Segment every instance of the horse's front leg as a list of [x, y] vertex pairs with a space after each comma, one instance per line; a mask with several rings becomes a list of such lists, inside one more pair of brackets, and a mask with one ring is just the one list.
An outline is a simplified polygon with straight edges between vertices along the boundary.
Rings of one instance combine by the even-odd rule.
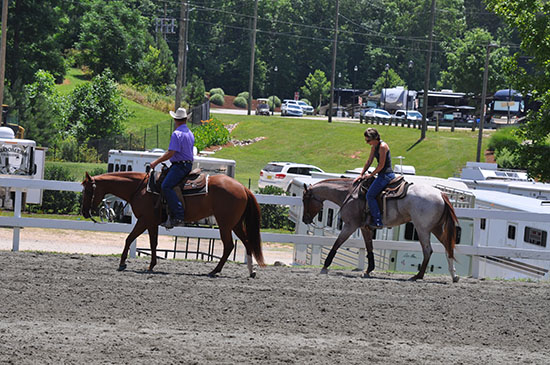
[[367, 252], [367, 256], [368, 264], [367, 268], [363, 274], [363, 277], [369, 277], [371, 272], [375, 269], [375, 263], [373, 249], [373, 242], [372, 242], [374, 231], [368, 228], [362, 227], [361, 230], [365, 244]]
[[127, 265], [126, 266], [126, 261], [128, 254], [129, 249], [131, 244], [145, 231], [146, 227], [145, 223], [138, 219], [134, 227], [126, 239], [124, 249], [122, 253], [119, 265], [118, 271], [122, 271], [126, 269]]
[[325, 260], [324, 265], [321, 271], [321, 274], [328, 274], [328, 268], [331, 264], [337, 251], [342, 245], [350, 236], [357, 228], [357, 226], [345, 223], [342, 230], [338, 236], [331, 250]]
[[157, 263], [157, 258], [156, 251], [158, 243], [158, 226], [156, 225], [152, 225], [147, 228], [149, 235], [150, 242], [151, 256], [151, 261], [149, 266], [148, 271], [153, 271], [153, 269]]

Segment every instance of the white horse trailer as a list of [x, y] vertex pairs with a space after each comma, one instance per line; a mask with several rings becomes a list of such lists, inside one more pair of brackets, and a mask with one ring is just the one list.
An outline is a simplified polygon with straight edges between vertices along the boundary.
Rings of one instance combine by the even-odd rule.
[[[0, 176], [15, 176], [33, 179], [43, 179], [44, 175], [45, 157], [46, 149], [37, 147], [35, 141], [26, 139], [16, 139], [12, 130], [6, 127], [0, 127]], [[0, 188], [0, 207], [9, 210], [13, 209], [13, 200], [15, 192], [9, 187]], [[33, 204], [42, 204], [42, 189], [25, 189], [23, 192], [23, 202]]]
[[460, 178], [453, 177], [448, 179], [465, 183], [470, 189], [477, 190], [487, 190], [498, 191], [507, 193], [535, 198], [541, 200], [550, 200], [550, 184], [535, 181], [528, 178], [526, 171], [503, 169], [499, 169], [496, 163], [467, 162], [466, 166], [462, 170]]
[[[161, 149], [155, 149], [151, 151], [110, 150], [108, 157], [108, 172], [115, 172], [132, 171], [149, 173], [150, 169], [150, 163], [162, 155], [165, 151]], [[210, 175], [223, 174], [235, 178], [235, 172], [236, 162], [232, 160], [198, 156], [194, 156], [193, 168], [201, 168], [202, 172]], [[129, 204], [115, 196], [109, 194], [104, 203], [106, 210], [112, 209], [115, 220], [120, 221], [130, 222], [132, 212]], [[170, 162], [166, 160], [165, 164], [170, 167]], [[210, 224], [208, 221], [204, 223]]]

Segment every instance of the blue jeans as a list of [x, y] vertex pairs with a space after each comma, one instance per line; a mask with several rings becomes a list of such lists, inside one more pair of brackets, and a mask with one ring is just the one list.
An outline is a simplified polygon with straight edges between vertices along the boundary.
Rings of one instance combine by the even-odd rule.
[[184, 177], [188, 175], [192, 168], [192, 163], [187, 163], [183, 164], [172, 164], [161, 186], [163, 193], [166, 198], [173, 219], [177, 219], [184, 220], [184, 209], [182, 203], [180, 202], [176, 193], [173, 189]]
[[366, 195], [367, 202], [373, 219], [373, 223], [377, 225], [382, 225], [381, 220], [381, 215], [380, 211], [376, 197], [388, 184], [391, 180], [395, 178], [395, 174], [392, 172], [388, 173], [379, 173], [378, 175], [369, 188]]

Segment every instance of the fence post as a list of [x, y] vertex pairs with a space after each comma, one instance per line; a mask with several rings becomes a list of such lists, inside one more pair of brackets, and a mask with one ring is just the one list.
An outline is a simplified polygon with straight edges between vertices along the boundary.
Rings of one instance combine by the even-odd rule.
[[455, 120], [453, 117], [451, 124], [451, 132], [454, 132], [455, 128]]
[[436, 115], [436, 124], [435, 131], [437, 132], [439, 128], [439, 115]]
[[144, 130], [144, 136], [143, 149], [145, 152], [146, 148], [146, 130]]
[[[22, 189], [20, 188], [16, 188], [15, 192], [14, 213], [14, 217], [17, 218], [21, 218], [22, 202]], [[13, 227], [13, 234], [12, 251], [17, 252], [15, 251], [19, 251], [20, 235], [20, 227]]]
[[156, 146], [158, 149], [159, 143], [159, 134], [158, 123], [156, 126]]

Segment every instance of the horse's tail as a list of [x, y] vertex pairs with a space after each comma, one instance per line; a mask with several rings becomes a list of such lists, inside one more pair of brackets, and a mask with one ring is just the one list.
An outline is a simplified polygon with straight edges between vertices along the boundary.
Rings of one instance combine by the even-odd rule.
[[453, 207], [449, 199], [445, 193], [441, 193], [443, 199], [445, 204], [444, 212], [442, 218], [442, 224], [444, 224], [443, 234], [444, 240], [444, 245], [446, 249], [448, 257], [453, 260], [454, 256], [454, 249], [456, 244], [458, 219], [457, 218]]
[[266, 266], [262, 252], [261, 241], [260, 228], [261, 214], [259, 205], [254, 195], [249, 189], [245, 188], [247, 195], [247, 206], [244, 214], [244, 218], [243, 222], [245, 226], [246, 235], [248, 240], [249, 246], [248, 248], [260, 266]]

